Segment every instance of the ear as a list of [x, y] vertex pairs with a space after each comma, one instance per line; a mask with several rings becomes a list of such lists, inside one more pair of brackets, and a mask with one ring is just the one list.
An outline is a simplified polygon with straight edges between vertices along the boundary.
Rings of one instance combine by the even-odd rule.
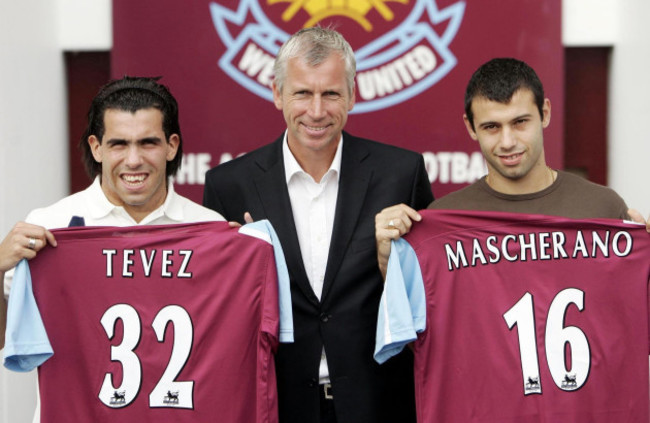
[[172, 161], [175, 157], [178, 151], [178, 148], [180, 144], [180, 137], [176, 134], [172, 134], [169, 138], [167, 142], [167, 149], [166, 160], [168, 161]]
[[463, 120], [465, 124], [466, 129], [471, 138], [476, 141], [478, 140], [476, 133], [472, 127], [472, 124], [466, 114], [463, 114]]
[[90, 147], [91, 152], [94, 158], [98, 163], [102, 163], [102, 158], [101, 141], [94, 135], [92, 135], [88, 137], [88, 141], [87, 141]]
[[550, 124], [551, 116], [551, 104], [549, 99], [545, 98], [542, 109], [542, 124], [543, 128], [545, 128]]
[[274, 103], [276, 107], [278, 110], [282, 110], [283, 108], [282, 94], [280, 90], [279, 90], [275, 81], [273, 81], [272, 86]]

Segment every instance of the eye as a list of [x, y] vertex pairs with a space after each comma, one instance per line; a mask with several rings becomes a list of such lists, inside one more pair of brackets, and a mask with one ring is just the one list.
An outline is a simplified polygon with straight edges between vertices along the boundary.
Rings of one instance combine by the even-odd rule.
[[123, 147], [126, 145], [126, 141], [125, 140], [121, 140], [111, 139], [113, 140], [108, 140], [106, 143], [109, 148], [118, 148]]
[[153, 137], [151, 138], [145, 138], [139, 141], [139, 143], [140, 145], [148, 147], [149, 146], [156, 146], [160, 144], [161, 142], [162, 141], [158, 138]]

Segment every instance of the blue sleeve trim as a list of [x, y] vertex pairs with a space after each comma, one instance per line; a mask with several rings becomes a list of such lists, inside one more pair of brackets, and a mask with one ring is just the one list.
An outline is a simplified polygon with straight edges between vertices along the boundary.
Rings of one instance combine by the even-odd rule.
[[380, 302], [374, 358], [380, 364], [402, 351], [405, 345], [417, 339], [417, 334], [425, 330], [426, 326], [426, 302], [424, 286], [420, 267], [415, 253], [409, 244], [402, 239], [392, 242], [384, 290]]
[[279, 310], [280, 320], [279, 341], [283, 343], [294, 343], [294, 333], [292, 309], [289, 273], [282, 247], [278, 237], [269, 220], [260, 220], [246, 225], [243, 227], [257, 230], [268, 234], [273, 245], [278, 282]]
[[15, 269], [11, 292], [9, 298], [7, 316], [7, 324], [5, 336], [4, 365], [9, 370], [20, 372], [30, 371], [42, 364], [54, 354], [52, 349], [39, 311], [33, 294], [31, 276], [27, 262], [24, 258]]

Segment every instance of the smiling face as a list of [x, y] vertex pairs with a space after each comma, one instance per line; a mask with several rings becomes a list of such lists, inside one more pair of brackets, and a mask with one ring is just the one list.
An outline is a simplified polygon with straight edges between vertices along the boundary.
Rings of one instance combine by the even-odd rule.
[[473, 139], [478, 141], [488, 167], [490, 184], [494, 190], [506, 193], [517, 194], [536, 192], [547, 187], [549, 183], [549, 172], [545, 160], [543, 142], [543, 130], [550, 122], [550, 101], [545, 98], [542, 110], [542, 117], [534, 101], [533, 93], [528, 89], [523, 88], [516, 91], [508, 103], [502, 103], [488, 100], [484, 97], [477, 97], [472, 100], [473, 126], [465, 114], [464, 119], [468, 132]]
[[354, 97], [347, 85], [344, 61], [338, 53], [332, 53], [328, 58], [315, 67], [308, 65], [300, 56], [288, 59], [285, 79], [281, 92], [274, 83], [273, 90], [275, 106], [282, 111], [288, 128], [288, 140], [289, 148], [304, 169], [307, 161], [315, 159], [332, 160], [346, 122], [348, 113], [354, 107]]
[[94, 136], [90, 136], [88, 140], [94, 159], [102, 165], [101, 182], [102, 189], [109, 201], [117, 206], [121, 206], [138, 222], [165, 202], [167, 192], [166, 179], [166, 170], [167, 162], [176, 156], [179, 143], [178, 135], [174, 134], [167, 141], [162, 126], [163, 115], [157, 108], [139, 109], [135, 113], [114, 109], [107, 109], [104, 114], [104, 134], [101, 141]]

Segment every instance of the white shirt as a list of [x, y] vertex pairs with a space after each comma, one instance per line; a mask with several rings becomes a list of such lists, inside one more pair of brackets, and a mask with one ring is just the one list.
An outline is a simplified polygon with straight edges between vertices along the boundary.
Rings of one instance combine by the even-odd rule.
[[[85, 226], [114, 226], [119, 227], [141, 225], [154, 225], [186, 223], [205, 221], [221, 221], [226, 220], [219, 214], [175, 193], [172, 182], [168, 181], [168, 192], [164, 203], [139, 222], [135, 221], [126, 211], [123, 207], [112, 204], [105, 195], [101, 187], [100, 178], [96, 177], [94, 181], [87, 189], [66, 197], [47, 207], [36, 209], [30, 212], [26, 218], [25, 222], [51, 229], [68, 227], [72, 216], [84, 217]], [[5, 298], [9, 295], [13, 270], [5, 272], [4, 287]]]
[[[341, 137], [333, 160], [328, 170], [318, 183], [307, 173], [303, 170], [290, 150], [288, 145], [286, 131], [283, 143], [283, 158], [285, 169], [285, 175], [297, 234], [305, 270], [311, 286], [317, 298], [321, 300], [324, 280], [333, 228], [339, 183], [343, 138]], [[320, 383], [329, 383], [329, 374], [325, 354], [323, 350], [319, 371]]]
[[[154, 225], [188, 223], [204, 221], [221, 221], [226, 220], [219, 214], [175, 193], [171, 180], [168, 181], [168, 192], [164, 203], [138, 223], [127, 213], [123, 207], [112, 204], [106, 197], [101, 187], [99, 175], [88, 188], [64, 198], [48, 207], [36, 209], [29, 213], [25, 221], [48, 229], [63, 228], [68, 227], [73, 216], [83, 217], [85, 226], [114, 226], [119, 227], [141, 225]], [[5, 298], [9, 295], [13, 273], [13, 269], [5, 273], [4, 286]], [[37, 396], [37, 405], [33, 421], [35, 423], [40, 422], [40, 397]]]

